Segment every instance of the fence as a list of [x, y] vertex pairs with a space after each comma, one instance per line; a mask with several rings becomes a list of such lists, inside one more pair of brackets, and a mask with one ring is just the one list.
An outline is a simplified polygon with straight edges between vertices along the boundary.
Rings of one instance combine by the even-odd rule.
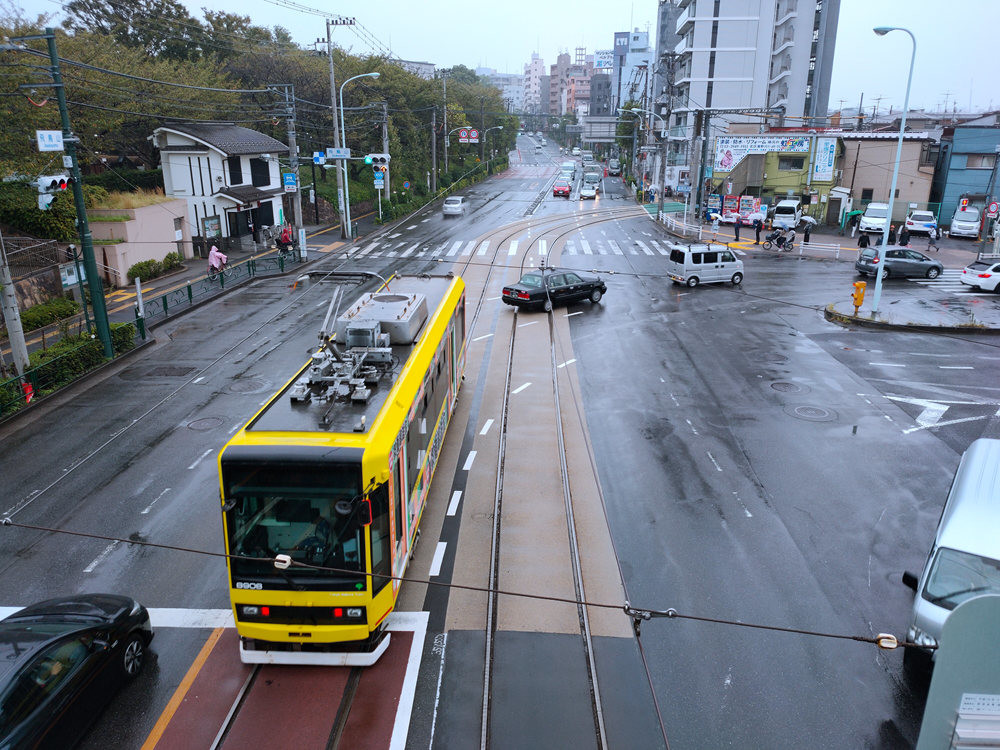
[[840, 243], [821, 243], [806, 242], [799, 244], [799, 254], [802, 255], [803, 251], [826, 253], [827, 252], [834, 253], [837, 260], [839, 260], [841, 248]]
[[673, 215], [667, 213], [664, 223], [669, 230], [683, 237], [695, 237], [700, 241], [702, 240], [704, 229], [701, 225], [690, 224], [678, 219]]

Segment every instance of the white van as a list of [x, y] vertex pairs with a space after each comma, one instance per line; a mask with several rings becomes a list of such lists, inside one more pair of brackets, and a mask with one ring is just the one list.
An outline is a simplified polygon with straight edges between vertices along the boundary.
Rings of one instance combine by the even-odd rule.
[[937, 646], [945, 620], [958, 605], [973, 597], [987, 594], [1000, 595], [1000, 439], [981, 438], [974, 441], [961, 458], [939, 522], [932, 548], [919, 579], [911, 572], [903, 573], [903, 582], [915, 590], [912, 621], [907, 634], [907, 640], [929, 648]]
[[772, 223], [773, 228], [796, 228], [800, 222], [802, 214], [802, 210], [800, 201], [793, 199], [786, 199], [778, 202], [775, 207]]
[[667, 270], [669, 278], [675, 283], [695, 287], [700, 283], [714, 283], [730, 281], [733, 285], [740, 285], [744, 277], [744, 263], [729, 249], [723, 245], [711, 244], [701, 244], [691, 245], [671, 244]]
[[948, 237], [970, 237], [974, 239], [978, 237], [980, 226], [980, 213], [979, 208], [972, 206], [960, 207], [956, 211], [953, 216], [948, 232]]
[[859, 221], [859, 231], [864, 232], [868, 232], [883, 233], [885, 228], [888, 215], [889, 206], [885, 203], [872, 202], [868, 204]]

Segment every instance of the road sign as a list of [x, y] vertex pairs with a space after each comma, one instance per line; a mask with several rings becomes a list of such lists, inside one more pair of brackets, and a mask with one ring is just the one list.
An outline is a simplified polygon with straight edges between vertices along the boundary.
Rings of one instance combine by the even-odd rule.
[[410, 182], [408, 181], [404, 181], [403, 186], [404, 189], [409, 189], [410, 187]]
[[64, 151], [63, 138], [63, 134], [61, 130], [36, 130], [36, 139], [39, 152], [56, 151]]
[[326, 148], [326, 159], [350, 159], [351, 155], [351, 150], [348, 148]]
[[1000, 213], [1000, 202], [996, 201], [991, 201], [987, 208], [987, 216], [990, 218], [997, 218]]
[[458, 139], [460, 143], [469, 143], [469, 130], [464, 128], [459, 130], [459, 139]]
[[373, 182], [374, 187], [379, 189], [384, 188], [385, 185], [384, 180], [379, 178], [380, 179], [374, 179]]
[[324, 153], [318, 151], [313, 153], [313, 163], [317, 165], [321, 165], [325, 163], [326, 157]]
[[479, 143], [479, 132], [476, 128], [469, 131], [469, 143]]
[[284, 188], [284, 192], [296, 192], [298, 188], [297, 183], [297, 174], [290, 172], [282, 174]]

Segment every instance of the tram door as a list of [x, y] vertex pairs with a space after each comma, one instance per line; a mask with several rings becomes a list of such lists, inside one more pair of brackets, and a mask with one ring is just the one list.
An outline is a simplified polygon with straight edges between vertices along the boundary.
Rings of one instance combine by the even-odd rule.
[[392, 494], [391, 501], [393, 505], [394, 515], [395, 548], [394, 559], [394, 568], [398, 573], [400, 563], [406, 552], [404, 521], [405, 515], [405, 490], [407, 486], [406, 479], [406, 462], [399, 459], [399, 453], [394, 453], [391, 468], [392, 479], [391, 490]]

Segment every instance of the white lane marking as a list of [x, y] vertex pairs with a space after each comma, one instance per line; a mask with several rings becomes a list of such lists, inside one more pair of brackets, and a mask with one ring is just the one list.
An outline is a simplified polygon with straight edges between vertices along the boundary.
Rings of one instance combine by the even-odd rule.
[[574, 357], [558, 365], [557, 366], [558, 370], [565, 367], [570, 364], [574, 363], [577, 361]]
[[227, 434], [231, 435], [233, 434], [243, 426], [243, 422], [238, 422], [240, 423], [237, 423], [229, 430]]
[[653, 240], [652, 239], [651, 243], [654, 247], [660, 254], [665, 256], [669, 255], [669, 251], [661, 247], [657, 241]]
[[909, 434], [916, 431], [927, 429], [934, 427], [940, 427], [981, 420], [988, 418], [991, 415], [983, 415], [973, 417], [950, 420], [933, 424], [925, 425], [904, 429], [902, 434]]
[[608, 240], [608, 244], [614, 254], [619, 255], [623, 255], [623, 253], [617, 242], [614, 240]]
[[204, 376], [201, 376], [192, 381], [194, 383], [198, 383], [204, 380]]
[[462, 256], [466, 256], [471, 255], [472, 251], [475, 246], [475, 241], [468, 241], [465, 247], [460, 254]]
[[140, 512], [140, 514], [148, 514], [155, 503], [160, 499], [167, 493], [171, 491], [171, 488], [168, 487], [161, 491], [161, 492], [145, 509]]
[[402, 235], [398, 232], [388, 236], [389, 239], [394, 239]]
[[493, 336], [494, 334], [493, 333], [489, 333], [472, 339], [473, 342], [477, 342], [488, 338]]
[[746, 505], [739, 496], [737, 491], [733, 491], [733, 495], [735, 496], [737, 501], [739, 502], [743, 509], [745, 514], [748, 518], [753, 518], [752, 514], [749, 510]]
[[482, 242], [477, 252], [477, 256], [484, 256], [487, 252], [491, 242], [487, 240]]
[[584, 314], [583, 313], [583, 311], [577, 311], [569, 313], [566, 313], [565, 317], [566, 316], [567, 317]]
[[438, 542], [432, 561], [429, 573], [429, 577], [437, 577], [440, 573], [447, 546], [447, 542]]
[[697, 435], [699, 434], [695, 427], [693, 425], [691, 421], [687, 419], [685, 419], [686, 422], [689, 426], [693, 433], [693, 434]]
[[[679, 407], [680, 405], [679, 401], [673, 393], [670, 393], [669, 395], [675, 405]], [[665, 382], [665, 381], [661, 376], [661, 382]]]
[[462, 241], [455, 241], [451, 249], [447, 252], [447, 257], [453, 257], [458, 251], [461, 247], [463, 243]]
[[415, 224], [407, 227], [405, 228], [408, 230], [416, 229], [417, 227], [417, 225]]
[[410, 255], [419, 247], [420, 243], [415, 243], [406, 250], [401, 253], [399, 257], [407, 257]]
[[484, 424], [479, 434], [483, 435], [487, 434], [491, 427], [494, 423], [494, 418], [489, 418]]
[[650, 256], [654, 255], [653, 251], [644, 243], [642, 241], [636, 240], [635, 243], [637, 245], [642, 249], [645, 254]]
[[869, 366], [892, 367], [897, 367], [904, 368], [908, 365], [903, 364], [874, 362], [868, 362]]
[[547, 252], [546, 241], [544, 240], [539, 240], [538, 247], [540, 256], [546, 256]]
[[[432, 649], [432, 653], [440, 656], [440, 662], [439, 673], [435, 695], [434, 705], [432, 713], [432, 723], [430, 731], [430, 746], [433, 747], [435, 735], [436, 721], [440, 704], [441, 688], [445, 663], [445, 656], [447, 637], [447, 633], [441, 633], [434, 636]], [[410, 726], [407, 723], [406, 730]]]
[[463, 471], [469, 471], [473, 465], [477, 452], [476, 450], [471, 450], [468, 455], [464, 465], [463, 466]]
[[580, 242], [580, 246], [583, 251], [585, 255], [592, 255], [593, 253], [589, 243], [586, 239], [581, 238]]
[[107, 547], [82, 571], [85, 573], [90, 573], [117, 547], [119, 543], [117, 540], [107, 545]]
[[929, 357], [950, 358], [953, 356], [949, 354], [926, 353], [922, 352], [907, 352], [907, 355], [914, 356], [925, 356]]
[[524, 390], [531, 385], [531, 382], [527, 382], [520, 386], [516, 389], [512, 391], [512, 394], [518, 394], [522, 391]]
[[426, 219], [421, 220], [421, 223], [425, 223], [430, 220], [430, 217], [424, 218]]
[[525, 327], [536, 324], [540, 321], [535, 320], [537, 321], [533, 321], [526, 323], [521, 324], [517, 327], [519, 328]]
[[707, 451], [706, 452], [709, 458], [717, 470], [717, 471], [722, 472], [723, 470], [714, 457], [711, 452]]
[[188, 470], [192, 470], [205, 458], [212, 453], [214, 449], [211, 448], [204, 451], [192, 464], [188, 466]]
[[518, 244], [518, 240], [513, 240], [510, 244], [508, 252], [508, 256], [512, 256], [516, 255]]
[[972, 366], [939, 366], [938, 365], [939, 369], [962, 370], [971, 370], [975, 368]]
[[456, 514], [458, 505], [461, 499], [462, 494], [462, 490], [457, 490], [453, 492], [451, 501], [447, 510], [447, 516], [453, 516]]
[[644, 231], [640, 232], [645, 236], [649, 237], [653, 236], [649, 233]]

